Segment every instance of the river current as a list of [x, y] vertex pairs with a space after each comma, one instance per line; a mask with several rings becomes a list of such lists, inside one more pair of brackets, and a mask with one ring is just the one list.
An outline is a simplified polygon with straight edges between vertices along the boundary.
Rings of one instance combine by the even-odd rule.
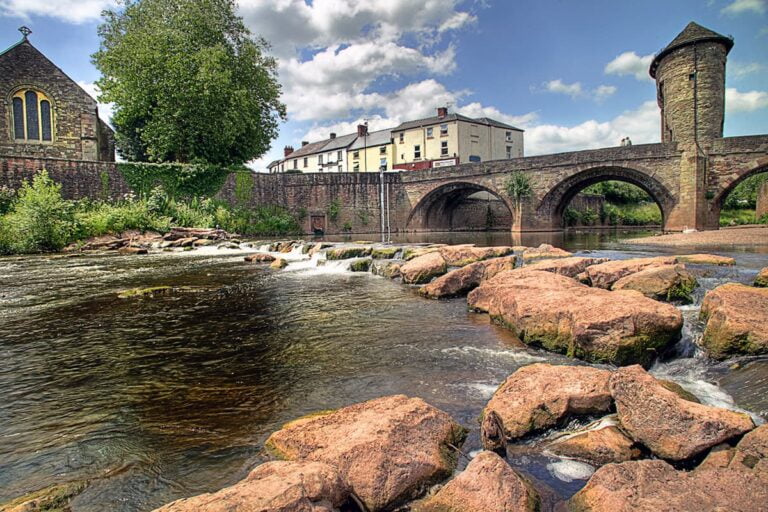
[[[215, 490], [241, 480], [253, 466], [267, 459], [261, 448], [267, 436], [285, 422], [312, 411], [335, 408], [387, 394], [402, 393], [423, 398], [473, 430], [463, 450], [468, 453], [479, 448], [476, 417], [501, 381], [521, 366], [537, 361], [580, 364], [565, 357], [521, 346], [507, 331], [489, 323], [487, 316], [468, 312], [465, 299], [435, 301], [422, 299], [410, 288], [383, 278], [347, 271], [343, 262], [317, 266], [316, 261], [299, 262], [280, 272], [242, 261], [244, 251], [209, 247], [194, 251], [136, 256], [103, 255], [0, 257], [0, 503], [51, 484], [88, 479], [89, 487], [73, 502], [74, 511], [145, 511], [177, 498]], [[677, 381], [705, 403], [749, 411], [758, 422], [768, 419], [768, 357], [713, 363], [701, 355], [694, 344], [703, 327], [697, 317], [704, 292], [726, 281], [751, 282], [759, 269], [768, 265], [768, 247], [748, 252], [731, 247], [709, 252], [736, 257], [737, 266], [721, 268], [694, 266], [700, 283], [695, 304], [681, 307], [685, 317], [684, 335], [673, 358], [656, 363], [652, 373]], [[585, 484], [591, 470], [578, 463], [523, 453], [509, 461], [533, 478], [556, 499], [566, 498]], [[660, 254], [661, 250], [621, 244], [621, 235], [536, 236], [518, 241], [528, 245], [549, 242], [581, 254], [619, 258]], [[508, 233], [410, 235], [395, 242], [513, 244]], [[146, 300], [123, 300], [116, 296], [123, 289], [158, 285], [191, 286], [197, 291]], [[689, 248], [665, 252], [692, 252]]]

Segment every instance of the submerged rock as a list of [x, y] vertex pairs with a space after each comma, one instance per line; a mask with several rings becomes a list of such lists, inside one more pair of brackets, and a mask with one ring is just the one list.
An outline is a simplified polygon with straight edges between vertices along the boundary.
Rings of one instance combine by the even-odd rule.
[[591, 266], [585, 269], [586, 278], [590, 284], [594, 287], [606, 289], [610, 289], [613, 284], [625, 276], [635, 273], [650, 267], [657, 267], [667, 265], [673, 265], [677, 263], [677, 259], [673, 256], [658, 256], [660, 257], [640, 258], [636, 258], [624, 260], [615, 260], [596, 265]]
[[371, 272], [375, 275], [393, 279], [400, 277], [400, 273], [401, 263], [392, 261], [373, 260], [371, 268]]
[[371, 266], [372, 260], [371, 258], [363, 258], [365, 259], [360, 259], [353, 261], [350, 265], [350, 270], [353, 272], [368, 272]]
[[274, 262], [276, 258], [270, 254], [266, 253], [253, 253], [244, 257], [245, 262], [262, 263], [269, 263]]
[[612, 286], [611, 290], [635, 290], [652, 299], [674, 302], [690, 303], [693, 299], [691, 294], [698, 284], [694, 276], [685, 269], [684, 265], [665, 265], [647, 268], [638, 272], [630, 274], [616, 281]]
[[124, 299], [131, 298], [145, 298], [171, 294], [173, 292], [174, 288], [170, 286], [156, 286], [154, 287], [129, 289], [118, 293], [118, 298]]
[[318, 253], [323, 250], [329, 248], [333, 246], [334, 245], [330, 243], [321, 242], [314, 244], [310, 249], [309, 248], [307, 253], [309, 256], [313, 256], [314, 254]]
[[318, 461], [337, 466], [342, 477], [371, 512], [390, 509], [423, 493], [429, 486], [450, 476], [456, 464], [456, 453], [453, 447], [460, 446], [466, 432], [446, 414], [417, 398], [395, 395], [380, 398], [346, 407], [330, 413], [307, 417], [290, 423], [271, 435], [267, 441], [267, 448], [281, 459]]
[[493, 320], [510, 329], [525, 343], [594, 362], [608, 362], [620, 365], [637, 363], [650, 364], [657, 354], [679, 338], [683, 322], [682, 313], [674, 306], [649, 299], [634, 291], [609, 291], [586, 286], [570, 278], [552, 273], [522, 268], [500, 273], [471, 292], [468, 297], [469, 306], [480, 311], [487, 311]]
[[684, 399], [666, 388], [638, 365], [619, 369], [611, 375], [610, 384], [611, 393], [615, 401], [619, 420], [622, 427], [634, 440], [640, 442], [659, 457], [675, 461], [686, 460], [712, 447], [749, 431], [755, 427], [751, 419], [747, 414], [699, 404]]
[[125, 246], [127, 247], [122, 247], [118, 249], [118, 254], [123, 255], [144, 255], [148, 254], [148, 250], [145, 248], [139, 247]]
[[727, 469], [713, 469], [689, 472], [676, 470], [666, 462], [659, 460], [641, 460], [603, 466], [592, 476], [586, 486], [569, 500], [566, 508], [571, 511], [586, 512], [702, 512], [707, 511], [720, 512], [755, 512], [768, 510], [768, 485], [756, 474], [739, 472]]
[[285, 259], [281, 258], [277, 258], [270, 264], [270, 268], [275, 269], [282, 269], [288, 266], [288, 262]]
[[478, 286], [484, 281], [493, 277], [504, 270], [512, 270], [515, 266], [515, 255], [506, 257], [494, 258], [476, 262], [450, 272], [421, 287], [419, 291], [421, 295], [431, 298], [443, 298], [461, 295], [465, 294]]
[[538, 270], [550, 272], [574, 278], [584, 271], [589, 266], [599, 264], [609, 261], [608, 258], [571, 257], [537, 262], [523, 267], [527, 270]]
[[54, 485], [45, 488], [25, 495], [5, 503], [0, 503], [0, 511], [5, 512], [68, 512], [71, 510], [69, 505], [71, 501], [85, 490], [88, 482], [80, 481]]
[[479, 454], [467, 465], [466, 469], [440, 489], [435, 495], [411, 507], [414, 512], [533, 512], [539, 508], [539, 497], [534, 488], [514, 470], [500, 457], [493, 452], [485, 451]]
[[284, 512], [328, 512], [335, 510], [346, 502], [349, 496], [349, 487], [342, 479], [337, 469], [330, 465], [317, 462], [292, 462], [276, 461], [263, 464], [255, 469], [242, 481], [216, 492], [178, 500], [157, 509], [154, 512], [226, 512], [233, 511]]
[[439, 252], [431, 252], [420, 256], [419, 256], [407, 262], [401, 266], [400, 271], [403, 282], [409, 284], [421, 284], [429, 282], [433, 278], [446, 273], [448, 266], [445, 260]]
[[611, 372], [586, 366], [558, 366], [542, 363], [536, 363], [521, 368], [509, 376], [493, 395], [483, 412], [484, 416], [492, 412], [496, 414], [501, 421], [506, 438], [510, 440], [522, 437], [530, 433], [555, 426], [571, 416], [604, 413], [610, 410], [612, 400], [608, 385]]
[[678, 255], [677, 258], [681, 262], [693, 264], [701, 264], [723, 266], [731, 266], [735, 265], [735, 258], [709, 254], [690, 254], [688, 255]]
[[602, 424], [594, 428], [588, 427], [583, 431], [564, 436], [547, 445], [546, 450], [557, 455], [582, 460], [597, 466], [613, 463], [618, 463], [640, 458], [641, 451], [633, 440], [629, 438], [615, 425], [602, 425], [603, 421], [598, 423]]
[[454, 267], [462, 267], [478, 261], [505, 256], [513, 252], [511, 247], [502, 246], [496, 247], [478, 247], [463, 245], [448, 246], [440, 247], [438, 251], [449, 266]]
[[542, 244], [535, 248], [526, 248], [522, 253], [524, 261], [530, 261], [538, 259], [545, 259], [564, 258], [573, 256], [571, 253], [559, 248], [556, 248], [549, 244]]
[[764, 267], [766, 268], [761, 269], [756, 277], [754, 284], [755, 287], [768, 287], [768, 267]]
[[326, 251], [326, 260], [340, 260], [361, 257], [365, 257], [370, 255], [372, 251], [372, 247], [351, 246], [347, 247], [343, 247], [330, 249]]
[[701, 307], [701, 318], [708, 320], [701, 341], [710, 356], [716, 359], [723, 359], [735, 355], [756, 355], [768, 353], [768, 288], [757, 288], [735, 283], [728, 283], [717, 287], [706, 294]]

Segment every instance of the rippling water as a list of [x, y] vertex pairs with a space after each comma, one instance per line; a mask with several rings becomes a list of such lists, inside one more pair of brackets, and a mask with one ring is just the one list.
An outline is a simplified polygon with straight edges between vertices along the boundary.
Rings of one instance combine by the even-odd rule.
[[[334, 408], [386, 394], [399, 393], [422, 397], [470, 428], [497, 385], [517, 368], [535, 361], [571, 362], [563, 357], [519, 346], [505, 330], [489, 324], [486, 316], [467, 313], [466, 300], [430, 301], [419, 298], [411, 288], [370, 275], [349, 273], [337, 266], [277, 272], [243, 262], [240, 252], [208, 249], [198, 251], [137, 257], [103, 256], [0, 258], [0, 502], [54, 483], [88, 478], [92, 484], [73, 502], [75, 511], [144, 511], [179, 497], [215, 490], [239, 480], [264, 457], [260, 449], [267, 435], [289, 420], [314, 410]], [[746, 409], [768, 417], [768, 363], [763, 359], [744, 361], [739, 369], [710, 364], [693, 349], [692, 341], [701, 334], [697, 306], [683, 308], [687, 326], [679, 357], [657, 365], [652, 371], [679, 381], [709, 403]], [[580, 468], [557, 466], [557, 460], [523, 454], [510, 460], [564, 498], [585, 483], [562, 477]], [[700, 269], [704, 289], [728, 280], [749, 282], [768, 259], [765, 254], [737, 253], [737, 269]], [[589, 235], [554, 240], [569, 248], [594, 250], [612, 257], [629, 257], [613, 237]], [[198, 287], [198, 292], [144, 300], [119, 300], [115, 294], [125, 288], [166, 285]], [[509, 234], [442, 235], [447, 242], [512, 243]], [[465, 451], [478, 448], [477, 432], [472, 432]]]

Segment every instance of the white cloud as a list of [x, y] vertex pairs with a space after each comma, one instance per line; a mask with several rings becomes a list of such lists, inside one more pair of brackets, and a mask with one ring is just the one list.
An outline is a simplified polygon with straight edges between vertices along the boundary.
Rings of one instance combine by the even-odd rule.
[[600, 85], [593, 91], [596, 101], [601, 101], [613, 95], [617, 92], [617, 87], [613, 86], [605, 85]]
[[[111, 120], [114, 109], [114, 103], [98, 103], [98, 107], [99, 117], [104, 121], [111, 125]], [[93, 99], [98, 101], [99, 90], [95, 83], [93, 82], [78, 81], [77, 84], [87, 92]]]
[[618, 146], [622, 138], [629, 136], [634, 144], [658, 142], [659, 138], [659, 110], [655, 101], [647, 101], [635, 110], [625, 112], [610, 121], [600, 122], [593, 120], [589, 120], [574, 126], [544, 125], [533, 126], [527, 129], [525, 135], [525, 155], [531, 155], [546, 154], [614, 146]]
[[32, 16], [43, 16], [57, 18], [70, 23], [81, 23], [99, 19], [102, 10], [116, 6], [116, 0], [0, 0], [0, 15], [28, 19]]
[[730, 73], [734, 78], [739, 79], [749, 75], [757, 73], [766, 68], [763, 64], [756, 62], [733, 62], [728, 64], [728, 69]]
[[650, 65], [654, 57], [654, 54], [640, 56], [633, 51], [622, 53], [606, 65], [604, 71], [607, 74], [613, 74], [621, 76], [632, 75], [639, 81], [652, 80], [649, 74]]
[[765, 13], [767, 9], [766, 4], [766, 0], [734, 0], [733, 2], [721, 10], [721, 13], [733, 16], [748, 12], [752, 12], [757, 14], [761, 14]]
[[768, 107], [768, 92], [758, 91], [740, 92], [734, 88], [726, 88], [725, 99], [727, 112], [749, 112]]
[[564, 94], [574, 98], [584, 95], [580, 81], [570, 84], [565, 83], [560, 79], [556, 79], [544, 83], [543, 86], [546, 91], [559, 94]]

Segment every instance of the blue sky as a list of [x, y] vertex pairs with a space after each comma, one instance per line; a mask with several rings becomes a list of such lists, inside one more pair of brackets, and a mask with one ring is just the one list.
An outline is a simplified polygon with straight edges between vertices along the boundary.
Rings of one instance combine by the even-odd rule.
[[[329, 132], [348, 133], [364, 118], [374, 130], [393, 126], [404, 120], [431, 115], [437, 106], [449, 104], [453, 110], [472, 116], [488, 115], [526, 129], [525, 148], [529, 155], [616, 145], [626, 135], [635, 143], [658, 142], [659, 118], [654, 85], [647, 74], [648, 61], [692, 20], [736, 40], [728, 60], [726, 136], [768, 133], [768, 0], [314, 0], [240, 0], [239, 9], [249, 28], [269, 39], [280, 62], [280, 76], [289, 117], [271, 151], [253, 164], [258, 169], [281, 154], [284, 145], [325, 138]], [[101, 9], [111, 6], [114, 0], [0, 0], [0, 46], [11, 46], [20, 36], [16, 29], [24, 23], [34, 30], [30, 40], [73, 78], [94, 94], [92, 83], [99, 76], [89, 59], [99, 44], [96, 32]], [[103, 106], [105, 117], [110, 106]]]

